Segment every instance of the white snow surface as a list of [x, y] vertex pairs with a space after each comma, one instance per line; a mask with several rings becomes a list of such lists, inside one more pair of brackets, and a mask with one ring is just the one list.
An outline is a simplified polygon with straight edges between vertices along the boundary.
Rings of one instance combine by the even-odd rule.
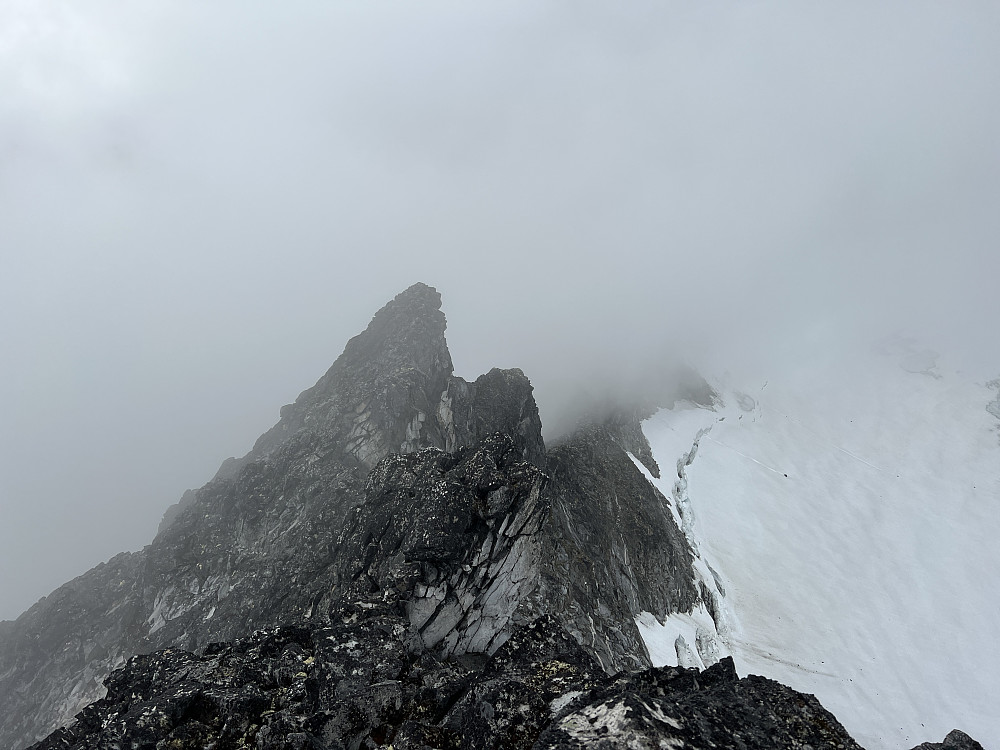
[[[989, 749], [1000, 746], [1000, 421], [985, 408], [997, 392], [959, 374], [913, 365], [897, 356], [874, 355], [814, 363], [769, 378], [716, 384], [725, 403], [714, 409], [680, 407], [661, 411], [643, 424], [663, 477], [655, 482], [669, 499], [677, 463], [704, 429], [696, 456], [686, 468], [689, 509], [680, 511], [705, 560], [721, 577], [726, 618], [720, 633], [733, 654], [739, 674], [761, 674], [816, 696], [868, 750], [904, 750], [924, 741], [939, 742], [953, 727], [963, 729]], [[676, 616], [663, 625], [644, 615], [637, 622], [656, 664], [676, 664], [675, 634], [693, 633], [695, 618]]]

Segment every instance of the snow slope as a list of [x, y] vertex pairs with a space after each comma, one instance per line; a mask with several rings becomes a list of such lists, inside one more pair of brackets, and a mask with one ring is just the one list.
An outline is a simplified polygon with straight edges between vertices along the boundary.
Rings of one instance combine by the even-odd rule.
[[[690, 408], [661, 411], [643, 424], [664, 477], [656, 483], [668, 497], [678, 477], [671, 470], [701, 434], [697, 453], [686, 469], [688, 504], [684, 522], [699, 541], [702, 556], [721, 576], [727, 620], [723, 635], [741, 673], [764, 674], [818, 697], [865, 747], [903, 749], [924, 741], [939, 741], [951, 728], [960, 727], [988, 747], [1000, 748], [1000, 483], [1000, 421], [987, 407], [997, 392], [954, 373], [937, 373], [933, 358], [896, 353], [813, 362], [774, 379], [719, 386], [725, 403], [714, 410]], [[659, 662], [672, 663], [654, 623], [639, 624]]]

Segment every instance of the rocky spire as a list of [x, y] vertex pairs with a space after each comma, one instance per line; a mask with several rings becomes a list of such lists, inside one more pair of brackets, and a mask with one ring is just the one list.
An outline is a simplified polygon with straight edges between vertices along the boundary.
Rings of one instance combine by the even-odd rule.
[[352, 338], [326, 374], [312, 387], [303, 392], [294, 403], [282, 408], [280, 421], [260, 438], [244, 461], [267, 456], [302, 429], [321, 431], [331, 443], [343, 443], [347, 451], [369, 468], [390, 452], [411, 450], [430, 445], [444, 447], [440, 430], [426, 424], [435, 411], [454, 369], [445, 338], [446, 319], [441, 309], [441, 296], [435, 289], [418, 282], [402, 292], [377, 312], [365, 331]]

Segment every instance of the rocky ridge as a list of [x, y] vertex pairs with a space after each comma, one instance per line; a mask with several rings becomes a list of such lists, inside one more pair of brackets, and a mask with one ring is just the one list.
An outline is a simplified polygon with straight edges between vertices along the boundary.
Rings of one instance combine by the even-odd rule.
[[858, 750], [858, 745], [817, 701], [764, 678], [738, 678], [729, 658], [706, 670], [666, 668], [610, 676], [548, 615], [514, 630], [510, 638], [482, 664], [442, 659], [406, 640], [412, 631], [403, 612], [392, 604], [365, 602], [366, 607], [345, 608], [340, 619], [324, 627], [287, 627], [265, 630], [231, 644], [212, 644], [199, 655], [172, 649], [134, 658], [108, 679], [108, 695], [82, 712], [73, 726], [56, 732], [32, 750], [67, 750], [71, 748], [257, 748], [261, 750], [392, 747], [396, 750], [526, 748], [717, 748], [825, 747]]
[[[84, 706], [104, 695], [103, 679], [133, 656], [167, 648], [192, 651], [287, 623], [324, 622], [342, 592], [402, 585], [408, 593], [407, 612], [425, 648], [437, 648], [441, 657], [495, 651], [516, 627], [551, 612], [608, 672], [650, 666], [634, 620], [640, 606], [663, 617], [699, 597], [691, 582], [689, 555], [665, 502], [632, 466], [622, 442], [642, 452], [637, 419], [583, 428], [547, 452], [529, 381], [519, 370], [493, 370], [470, 383], [454, 375], [437, 291], [418, 283], [385, 305], [318, 382], [281, 411], [281, 418], [242, 459], [228, 459], [213, 480], [171, 509], [153, 543], [140, 552], [120, 555], [56, 590], [0, 632], [0, 747], [16, 750], [70, 720]], [[614, 529], [618, 517], [643, 530], [626, 538]]]
[[[171, 510], [154, 542], [140, 553], [121, 555], [57, 590], [0, 633], [0, 747], [17, 749], [65, 723], [36, 748], [343, 748], [804, 747], [855, 748], [856, 744], [815, 699], [763, 678], [738, 677], [717, 633], [698, 634], [699, 663], [707, 669], [653, 668], [634, 621], [641, 611], [659, 617], [703, 607], [714, 613], [724, 595], [698, 569], [698, 553], [677, 523], [678, 509], [645, 478], [659, 472], [638, 422], [653, 406], [647, 402], [592, 418], [546, 449], [530, 384], [519, 370], [494, 370], [470, 383], [454, 376], [437, 291], [418, 283], [387, 304], [314, 386], [301, 394], [245, 458], [227, 460], [214, 480]], [[703, 381], [691, 380], [686, 398], [701, 403], [713, 396]], [[943, 747], [975, 748], [960, 732]]]

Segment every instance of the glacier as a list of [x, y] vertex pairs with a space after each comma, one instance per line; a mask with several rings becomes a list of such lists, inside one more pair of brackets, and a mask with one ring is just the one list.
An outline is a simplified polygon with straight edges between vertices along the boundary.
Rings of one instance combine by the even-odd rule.
[[[682, 479], [688, 503], [685, 530], [695, 536], [703, 560], [720, 579], [725, 626], [718, 635], [740, 672], [764, 675], [818, 697], [869, 750], [908, 747], [944, 736], [953, 726], [963, 727], [988, 747], [1000, 747], [1000, 638], [1000, 448], [998, 416], [988, 407], [996, 396], [996, 382], [977, 382], [971, 375], [938, 366], [934, 354], [891, 342], [863, 353], [805, 353], [795, 365], [764, 375], [728, 374], [714, 382], [721, 399], [713, 408], [680, 405], [659, 411], [642, 424], [664, 478], [653, 480], [665, 495]], [[677, 664], [674, 640], [690, 622], [659, 623], [646, 617], [637, 622], [655, 664]], [[697, 456], [684, 461], [697, 440]]]

